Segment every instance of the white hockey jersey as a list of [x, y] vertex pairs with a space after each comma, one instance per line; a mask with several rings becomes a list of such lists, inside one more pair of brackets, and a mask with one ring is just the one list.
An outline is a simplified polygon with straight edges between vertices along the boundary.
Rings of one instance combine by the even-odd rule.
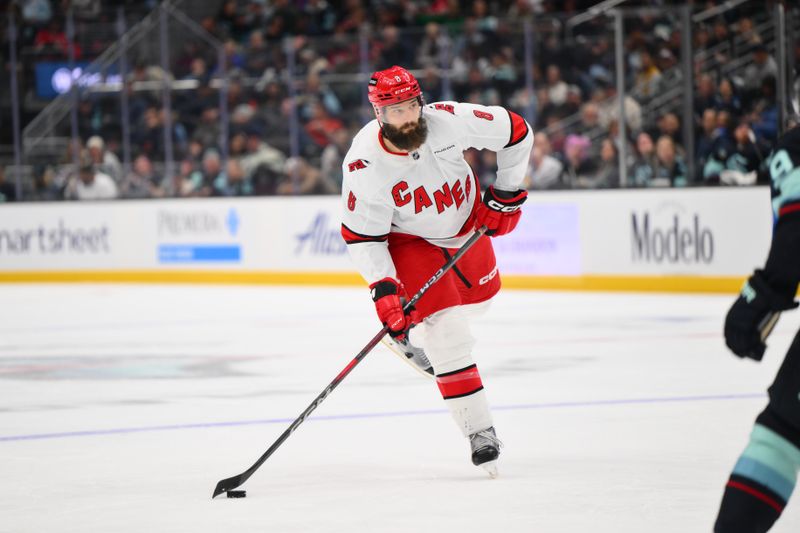
[[424, 106], [422, 112], [428, 126], [427, 141], [413, 153], [391, 152], [382, 140], [378, 121], [374, 120], [363, 127], [355, 137], [343, 163], [342, 212], [342, 233], [355, 264], [362, 275], [370, 284], [386, 277], [397, 277], [388, 249], [389, 232], [405, 233], [418, 236], [439, 247], [459, 248], [469, 237], [473, 228], [475, 207], [481, 200], [477, 177], [463, 157], [463, 152], [469, 148], [497, 151], [497, 179], [493, 187], [506, 191], [518, 191], [525, 175], [533, 142], [533, 131], [522, 117], [501, 107], [452, 102], [438, 102]]

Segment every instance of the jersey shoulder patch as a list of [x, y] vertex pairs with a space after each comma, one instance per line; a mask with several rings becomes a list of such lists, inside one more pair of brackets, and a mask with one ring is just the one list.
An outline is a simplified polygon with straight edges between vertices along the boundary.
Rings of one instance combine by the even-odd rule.
[[455, 113], [455, 108], [453, 104], [441, 103], [435, 103], [433, 104], [432, 105], [433, 109], [447, 112], [454, 116]]
[[371, 164], [369, 160], [359, 158], [351, 161], [347, 163], [347, 167], [349, 172], [354, 172], [358, 170], [362, 170], [367, 168]]

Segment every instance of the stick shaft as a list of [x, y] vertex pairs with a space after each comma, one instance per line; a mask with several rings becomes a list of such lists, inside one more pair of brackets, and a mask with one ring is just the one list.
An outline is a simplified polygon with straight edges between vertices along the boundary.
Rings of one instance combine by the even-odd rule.
[[[250, 468], [237, 476], [221, 480], [217, 485], [213, 494], [212, 499], [223, 492], [236, 488], [242, 484], [269, 458], [344, 379], [372, 350], [388, 332], [388, 327], [384, 326], [310, 404]], [[407, 309], [417, 303], [429, 288], [441, 279], [482, 236], [486, 230], [484, 226], [473, 233], [469, 240], [438, 270], [431, 277], [406, 304], [404, 309]]]

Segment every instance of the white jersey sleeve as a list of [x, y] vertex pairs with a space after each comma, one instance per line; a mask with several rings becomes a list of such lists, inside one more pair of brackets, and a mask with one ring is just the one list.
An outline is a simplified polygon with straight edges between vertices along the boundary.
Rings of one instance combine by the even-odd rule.
[[459, 121], [458, 132], [461, 136], [462, 148], [489, 149], [497, 153], [497, 177], [494, 187], [499, 190], [514, 191], [520, 189], [526, 173], [533, 144], [533, 131], [529, 124], [518, 114], [499, 106], [485, 106], [469, 103], [443, 102], [438, 105], [453, 105], [454, 115]]
[[375, 185], [379, 183], [369, 162], [363, 158], [350, 161], [347, 156], [343, 165], [342, 216], [342, 226], [341, 231], [351, 257], [362, 276], [370, 284], [387, 277], [396, 278], [396, 271], [388, 249], [388, 238], [391, 228], [394, 207], [379, 195], [379, 190]]

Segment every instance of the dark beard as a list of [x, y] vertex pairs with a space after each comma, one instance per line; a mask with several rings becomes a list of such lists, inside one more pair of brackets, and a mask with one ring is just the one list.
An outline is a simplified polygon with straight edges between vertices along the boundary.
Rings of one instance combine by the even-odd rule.
[[424, 117], [420, 116], [415, 126], [410, 129], [403, 129], [384, 123], [382, 127], [383, 136], [398, 148], [409, 152], [419, 148], [425, 142], [428, 133], [427, 124]]

